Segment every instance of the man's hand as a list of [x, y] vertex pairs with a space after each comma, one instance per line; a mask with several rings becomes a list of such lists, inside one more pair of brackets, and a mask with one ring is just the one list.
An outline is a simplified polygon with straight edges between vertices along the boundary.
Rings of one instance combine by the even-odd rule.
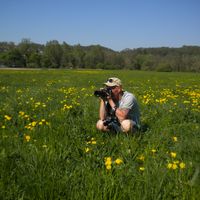
[[108, 94], [107, 98], [108, 102], [111, 98], [112, 100], [111, 94]]

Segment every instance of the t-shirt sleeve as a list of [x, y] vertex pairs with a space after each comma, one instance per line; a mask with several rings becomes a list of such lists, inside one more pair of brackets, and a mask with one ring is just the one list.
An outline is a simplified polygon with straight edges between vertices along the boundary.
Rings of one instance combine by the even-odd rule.
[[131, 109], [133, 107], [134, 103], [134, 99], [133, 95], [127, 95], [124, 99], [122, 104], [120, 106], [121, 109]]

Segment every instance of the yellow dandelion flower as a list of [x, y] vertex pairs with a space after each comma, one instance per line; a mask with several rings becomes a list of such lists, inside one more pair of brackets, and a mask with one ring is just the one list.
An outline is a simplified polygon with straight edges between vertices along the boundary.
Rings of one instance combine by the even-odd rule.
[[107, 161], [107, 160], [111, 161], [113, 159], [110, 157], [105, 157], [104, 160]]
[[178, 168], [177, 164], [175, 163], [172, 164], [172, 169], [174, 170]]
[[139, 156], [138, 159], [142, 161], [146, 160], [145, 159], [144, 155], [143, 154]]
[[90, 148], [86, 147], [88, 148], [85, 148], [85, 151], [86, 153], [90, 151]]
[[31, 124], [32, 127], [35, 127], [37, 123], [38, 122], [33, 121]]
[[119, 165], [124, 162], [123, 161], [123, 160], [119, 158], [117, 158], [114, 162], [118, 165]]
[[156, 153], [156, 150], [154, 149], [150, 150], [153, 152], [151, 153]]
[[186, 165], [184, 164], [186, 163], [181, 162], [179, 165], [180, 168], [183, 169], [184, 169]]
[[105, 163], [105, 165], [111, 165], [112, 163], [112, 161], [110, 160], [106, 160]]
[[173, 141], [176, 142], [178, 141], [177, 137], [173, 137]]
[[140, 171], [144, 171], [146, 169], [144, 167], [140, 167], [139, 169]]
[[5, 115], [4, 116], [5, 120], [11, 121], [10, 120], [13, 118], [11, 116]]
[[24, 115], [24, 119], [25, 118], [29, 119], [29, 115]]
[[25, 114], [25, 112], [21, 111], [19, 111], [19, 115], [22, 116], [26, 115]]
[[25, 135], [25, 139], [28, 143], [30, 141], [31, 137], [29, 135]]
[[65, 104], [63, 109], [65, 110], [73, 108], [72, 107], [72, 105], [69, 105]]
[[111, 165], [106, 165], [106, 169], [108, 170], [111, 170]]
[[176, 153], [175, 152], [171, 152], [170, 154], [172, 158], [175, 158], [176, 157]]
[[168, 169], [171, 169], [172, 167], [172, 163], [168, 163], [167, 166]]
[[112, 163], [112, 158], [110, 157], [106, 157], [104, 158], [105, 164], [106, 165], [111, 165]]

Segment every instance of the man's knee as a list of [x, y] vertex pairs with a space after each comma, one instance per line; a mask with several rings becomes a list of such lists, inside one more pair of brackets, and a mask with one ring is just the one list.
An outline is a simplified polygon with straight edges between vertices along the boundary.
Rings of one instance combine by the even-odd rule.
[[121, 123], [121, 127], [123, 132], [132, 132], [134, 127], [134, 122], [131, 120], [125, 119], [127, 120], [123, 120]]
[[104, 126], [103, 121], [102, 120], [98, 120], [97, 125], [96, 123], [96, 128], [99, 130], [103, 131], [105, 129]]

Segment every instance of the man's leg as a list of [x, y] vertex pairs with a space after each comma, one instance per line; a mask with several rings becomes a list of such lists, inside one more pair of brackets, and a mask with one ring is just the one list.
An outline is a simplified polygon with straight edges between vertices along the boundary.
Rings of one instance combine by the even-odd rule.
[[126, 133], [129, 132], [135, 132], [136, 130], [136, 126], [135, 128], [136, 124], [133, 120], [125, 119], [127, 120], [123, 120], [121, 123], [121, 127], [122, 131]]

